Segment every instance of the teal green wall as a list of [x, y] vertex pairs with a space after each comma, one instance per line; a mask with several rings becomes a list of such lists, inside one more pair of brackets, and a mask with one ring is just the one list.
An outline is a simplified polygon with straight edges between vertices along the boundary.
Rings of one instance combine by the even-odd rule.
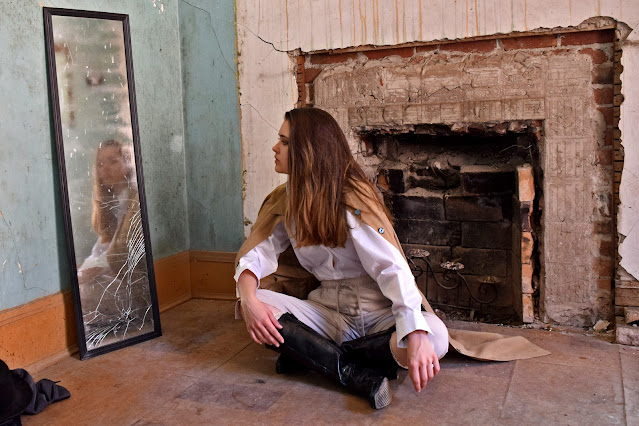
[[[242, 214], [241, 152], [235, 54], [235, 19], [234, 2], [226, 0], [191, 1], [171, 0], [58, 0], [54, 2], [42, 1], [43, 6], [129, 14], [143, 168], [153, 255], [156, 260], [185, 250], [236, 251], [243, 241]], [[50, 115], [42, 10], [39, 0], [6, 0], [0, 3], [0, 55], [5, 59], [0, 71], [0, 311], [70, 288], [70, 281], [55, 152]]]
[[[0, 311], [70, 288], [57, 174], [56, 157], [51, 127], [42, 10], [38, 0], [5, 0], [0, 3], [0, 55], [3, 59], [0, 73]], [[189, 249], [189, 235], [185, 165], [179, 17], [178, 1], [142, 0], [58, 0], [54, 2], [42, 0], [43, 6], [123, 13], [129, 15], [141, 145], [153, 257], [157, 259]], [[211, 161], [205, 173], [211, 177], [216, 161]], [[227, 126], [225, 131], [237, 135], [240, 127], [232, 130]], [[230, 60], [232, 64], [234, 43], [231, 39]], [[240, 162], [239, 157], [225, 160]], [[217, 84], [217, 80], [211, 78], [211, 84]]]
[[183, 79], [187, 193], [190, 230], [190, 247], [194, 250], [236, 251], [243, 241], [242, 207], [241, 152], [235, 53], [235, 19], [234, 2], [227, 0], [191, 0], [179, 2], [180, 28], [182, 48], [182, 75]]

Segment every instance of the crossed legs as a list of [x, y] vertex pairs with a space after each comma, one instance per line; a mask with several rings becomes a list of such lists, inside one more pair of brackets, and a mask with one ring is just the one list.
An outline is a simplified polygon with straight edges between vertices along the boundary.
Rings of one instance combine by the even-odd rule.
[[[311, 302], [271, 291], [258, 289], [257, 296], [271, 311], [276, 318], [287, 312], [292, 314], [301, 321], [324, 337], [341, 342], [363, 337], [351, 330], [345, 330], [343, 335], [336, 339], [336, 328], [334, 316], [334, 312], [314, 302]], [[440, 359], [448, 352], [448, 331], [443, 322], [434, 314], [427, 312], [421, 312], [432, 331], [427, 336], [437, 355]], [[391, 351], [396, 360], [401, 367], [407, 368], [407, 349], [398, 347], [397, 336], [395, 332], [390, 339]], [[385, 316], [377, 318], [376, 323], [366, 333], [371, 334], [391, 328], [396, 323], [390, 309]]]

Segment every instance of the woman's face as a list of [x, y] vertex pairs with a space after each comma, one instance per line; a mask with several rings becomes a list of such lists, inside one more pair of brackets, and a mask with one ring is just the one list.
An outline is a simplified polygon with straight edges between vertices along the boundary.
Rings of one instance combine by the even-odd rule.
[[285, 120], [282, 125], [279, 131], [279, 138], [277, 143], [272, 148], [275, 153], [275, 171], [279, 173], [285, 174], [289, 174], [289, 146], [290, 124], [288, 120]]
[[114, 146], [107, 146], [98, 151], [96, 163], [97, 165], [97, 174], [98, 182], [106, 186], [112, 186], [127, 181], [126, 173], [128, 172], [122, 155], [119, 148]]

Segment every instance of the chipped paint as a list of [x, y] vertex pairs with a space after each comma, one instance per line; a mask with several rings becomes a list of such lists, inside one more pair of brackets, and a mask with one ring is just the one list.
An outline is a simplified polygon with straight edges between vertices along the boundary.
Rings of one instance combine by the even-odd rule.
[[[160, 13], [164, 13], [165, 11], [163, 0], [151, 0], [152, 3], [155, 8], [158, 8], [158, 12]], [[158, 6], [159, 4], [159, 8]]]

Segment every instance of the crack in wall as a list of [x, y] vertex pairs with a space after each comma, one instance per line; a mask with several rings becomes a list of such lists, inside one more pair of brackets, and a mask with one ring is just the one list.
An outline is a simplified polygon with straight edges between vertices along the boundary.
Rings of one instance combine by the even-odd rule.
[[194, 5], [184, 0], [180, 0], [184, 3], [207, 14], [211, 24], [211, 28], [214, 34], [220, 53], [226, 64], [233, 73], [235, 73], [235, 71], [226, 58], [223, 53], [222, 49], [217, 33], [213, 24], [213, 19], [223, 22], [227, 24], [231, 24], [236, 25], [243, 28], [264, 43], [271, 45], [274, 50], [283, 53], [289, 53], [289, 51], [277, 48], [273, 42], [270, 42], [261, 37], [260, 35], [252, 30], [247, 26], [238, 22], [233, 22], [216, 18], [213, 17], [210, 12], [200, 7]]
[[[213, 18], [210, 12], [204, 9], [194, 5], [184, 0], [181, 0], [182, 2], [194, 8], [205, 12], [208, 16], [211, 26], [212, 31], [213, 31], [216, 42], [220, 51], [220, 54], [228, 67], [235, 75], [235, 71], [236, 72], [230, 64], [224, 55], [218, 36], [212, 21]], [[228, 21], [218, 20], [227, 23], [232, 23]]]
[[187, 193], [187, 195], [189, 198], [189, 199], [193, 201], [197, 204], [204, 210], [208, 212], [210, 217], [211, 210], [205, 206], [198, 200], [193, 196], [191, 194]]
[[242, 27], [260, 40], [266, 44], [268, 44], [272, 46], [274, 50], [275, 50], [282, 53], [289, 53], [289, 51], [280, 49], [277, 48], [274, 43], [268, 41], [263, 38], [258, 34], [250, 29], [248, 26], [241, 24], [238, 21], [237, 25]]
[[267, 120], [261, 115], [260, 111], [255, 108], [252, 104], [248, 103], [243, 103], [245, 104], [240, 103], [240, 107], [246, 106], [251, 107], [266, 124], [270, 126], [273, 130], [278, 131], [280, 130], [278, 129], [274, 126]]

